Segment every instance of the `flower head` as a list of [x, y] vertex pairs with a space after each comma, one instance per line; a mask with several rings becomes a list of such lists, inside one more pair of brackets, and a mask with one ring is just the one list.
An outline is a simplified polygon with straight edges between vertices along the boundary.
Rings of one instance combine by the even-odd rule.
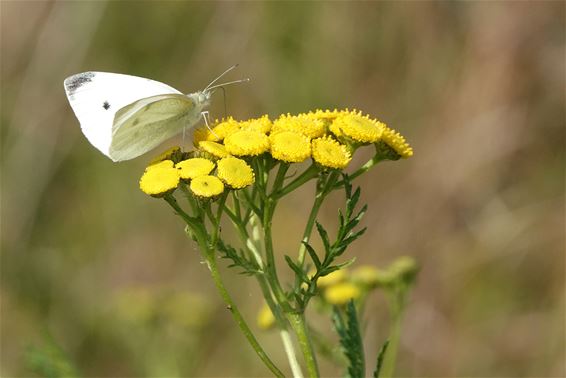
[[362, 265], [353, 271], [351, 275], [352, 281], [365, 287], [374, 287], [380, 283], [380, 271], [376, 267], [369, 265]]
[[249, 130], [239, 130], [227, 136], [223, 143], [230, 154], [238, 156], [256, 156], [266, 152], [269, 148], [269, 139], [265, 134], [257, 131]]
[[239, 130], [240, 126], [239, 122], [230, 117], [225, 120], [216, 123], [211, 129], [207, 127], [202, 127], [194, 131], [193, 138], [194, 144], [198, 146], [200, 142], [205, 141], [212, 141], [216, 142], [224, 140], [227, 136]]
[[222, 158], [230, 156], [224, 145], [216, 142], [210, 141], [201, 141], [199, 144], [199, 149], [211, 155], [216, 158]]
[[151, 160], [150, 165], [152, 165], [160, 162], [166, 160], [171, 160], [176, 161], [181, 158], [182, 154], [183, 154], [180, 147], [179, 146], [175, 146], [168, 149], [159, 155], [155, 157]]
[[337, 137], [345, 137], [359, 143], [374, 143], [381, 137], [384, 126], [382, 123], [370, 119], [359, 114], [348, 114], [346, 115], [338, 116], [331, 124], [329, 128], [332, 133]]
[[324, 294], [324, 298], [328, 303], [336, 305], [343, 305], [349, 302], [350, 300], [359, 298], [361, 294], [360, 290], [357, 286], [352, 283], [348, 282], [343, 282], [329, 287], [325, 290]]
[[190, 188], [193, 193], [198, 197], [203, 198], [212, 198], [217, 196], [221, 194], [224, 190], [224, 185], [220, 179], [214, 176], [205, 175], [203, 176], [199, 176], [193, 179], [190, 184]]
[[241, 189], [254, 183], [254, 174], [253, 170], [244, 160], [233, 157], [227, 157], [217, 161], [217, 175], [228, 187], [235, 189]]
[[394, 130], [389, 128], [385, 126], [382, 133], [381, 140], [376, 143], [377, 152], [384, 156], [384, 158], [392, 160], [396, 160], [400, 158], [410, 158], [413, 154], [413, 150], [402, 135]]
[[297, 163], [306, 160], [311, 154], [311, 147], [309, 138], [302, 134], [292, 131], [282, 131], [270, 134], [271, 150], [271, 155], [276, 159], [290, 163]]
[[268, 305], [264, 303], [257, 316], [257, 324], [260, 329], [265, 330], [271, 329], [275, 324], [275, 320], [276, 320], [271, 310]]
[[312, 140], [312, 157], [317, 163], [324, 167], [336, 169], [344, 169], [351, 160], [351, 155], [346, 146], [342, 145], [332, 138], [330, 137], [323, 137]]
[[173, 167], [173, 162], [169, 159], [148, 167], [140, 179], [139, 185], [141, 190], [148, 195], [156, 197], [160, 197], [172, 192], [176, 189], [179, 183], [180, 179], [179, 171]]
[[324, 110], [318, 109], [317, 110], [313, 112], [312, 110], [311, 112], [304, 114], [300, 114], [312, 119], [316, 119], [326, 121], [333, 121], [336, 117], [347, 114], [354, 114], [357, 112], [355, 111], [351, 111], [347, 109], [338, 111], [340, 110], [335, 109], [331, 111], [327, 109], [328, 110]]
[[179, 170], [180, 177], [185, 180], [194, 179], [195, 177], [207, 175], [213, 170], [215, 166], [213, 162], [207, 159], [203, 158], [191, 158], [178, 163], [174, 166]]
[[245, 130], [257, 131], [266, 134], [270, 132], [272, 125], [271, 121], [267, 115], [263, 115], [263, 116], [258, 118], [240, 122], [240, 129]]
[[322, 120], [309, 117], [305, 115], [292, 116], [290, 115], [281, 115], [273, 124], [272, 133], [280, 131], [292, 131], [300, 133], [310, 138], [314, 138], [321, 137], [325, 132], [325, 124]]
[[344, 281], [347, 279], [348, 275], [347, 271], [344, 269], [339, 269], [317, 279], [317, 286], [321, 288], [326, 288]]

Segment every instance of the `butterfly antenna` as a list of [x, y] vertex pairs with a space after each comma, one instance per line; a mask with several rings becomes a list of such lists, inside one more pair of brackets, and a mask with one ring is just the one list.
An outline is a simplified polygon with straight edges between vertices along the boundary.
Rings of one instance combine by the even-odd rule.
[[221, 88], [227, 85], [228, 85], [245, 82], [249, 82], [251, 80], [248, 78], [244, 78], [246, 79], [243, 79], [227, 82], [220, 84], [208, 87], [205, 91], [209, 91], [217, 88]]
[[236, 68], [240, 64], [236, 64], [232, 66], [231, 66], [211, 82], [203, 91], [205, 91], [209, 90], [212, 85], [229, 72]]

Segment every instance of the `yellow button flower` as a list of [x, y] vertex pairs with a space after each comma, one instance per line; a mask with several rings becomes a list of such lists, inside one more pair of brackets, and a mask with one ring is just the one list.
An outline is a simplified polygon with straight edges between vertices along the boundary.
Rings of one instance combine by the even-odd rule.
[[317, 281], [317, 286], [320, 288], [327, 288], [327, 287], [335, 285], [346, 280], [348, 276], [348, 272], [344, 269], [340, 269], [332, 272], [324, 276], [320, 277]]
[[216, 158], [222, 158], [230, 156], [225, 146], [219, 143], [211, 141], [201, 141], [198, 147], [203, 151], [211, 155]]
[[238, 156], [256, 156], [266, 152], [269, 148], [269, 138], [264, 134], [256, 131], [246, 130], [241, 130], [227, 136], [224, 142], [225, 147], [230, 154]]
[[340, 144], [335, 140], [330, 137], [323, 137], [312, 140], [312, 157], [317, 163], [325, 167], [336, 169], [344, 169], [351, 160], [351, 155], [346, 147], [346, 146]]
[[351, 277], [352, 281], [366, 287], [374, 287], [378, 285], [380, 281], [380, 271], [376, 267], [369, 265], [362, 265], [353, 271]]
[[281, 131], [270, 135], [271, 149], [271, 155], [276, 159], [291, 163], [297, 163], [306, 160], [311, 154], [311, 147], [309, 138], [302, 134], [291, 131]]
[[214, 176], [206, 175], [204, 176], [200, 176], [193, 179], [190, 184], [190, 188], [193, 193], [198, 197], [205, 198], [210, 198], [215, 197], [221, 194], [224, 190], [224, 185], [220, 179]]
[[324, 293], [324, 298], [328, 303], [336, 305], [343, 305], [349, 302], [350, 300], [359, 298], [361, 294], [360, 290], [357, 286], [352, 283], [348, 282], [344, 282], [332, 286], [326, 289]]
[[381, 137], [384, 126], [382, 123], [370, 119], [359, 114], [347, 114], [336, 118], [330, 125], [329, 129], [335, 136], [340, 137], [344, 136], [356, 142], [365, 143], [374, 143]]
[[182, 154], [181, 149], [179, 146], [175, 146], [168, 149], [162, 153], [151, 160], [150, 165], [152, 165], [156, 163], [158, 163], [164, 160], [170, 160], [175, 156], [180, 155]]
[[240, 122], [240, 128], [243, 130], [248, 130], [257, 131], [266, 134], [270, 132], [272, 125], [271, 121], [267, 115], [263, 115], [262, 117], [245, 121]]
[[332, 121], [339, 116], [348, 114], [355, 113], [355, 111], [349, 111], [348, 109], [344, 110], [340, 110], [335, 109], [331, 111], [327, 109], [328, 110], [324, 110], [318, 109], [315, 111], [310, 111], [309, 113], [303, 114], [306, 116], [313, 119], [317, 119], [325, 121]]
[[231, 117], [230, 117], [225, 120], [218, 122], [214, 124], [210, 130], [208, 127], [202, 127], [194, 131], [193, 138], [194, 143], [197, 147], [201, 141], [211, 141], [218, 142], [223, 140], [229, 135], [240, 129], [240, 124], [235, 120]]
[[257, 324], [260, 329], [265, 330], [272, 329], [275, 324], [275, 320], [276, 320], [271, 310], [267, 304], [264, 304], [260, 310], [257, 316]]
[[172, 168], [174, 167], [174, 163], [172, 160], [166, 159], [168, 160], [164, 160], [154, 163], [153, 163], [147, 166], [146, 169], [147, 170], [155, 168]]
[[394, 150], [395, 152], [403, 158], [410, 158], [413, 154], [413, 150], [409, 144], [408, 144], [403, 136], [394, 130], [384, 126], [383, 134], [382, 132], [381, 140]]
[[284, 115], [280, 116], [273, 124], [272, 133], [283, 131], [292, 131], [303, 134], [310, 138], [315, 138], [323, 136], [325, 132], [325, 124], [322, 120], [309, 117], [303, 114], [298, 116]]
[[173, 167], [173, 161], [167, 160], [149, 167], [146, 170], [140, 179], [139, 185], [141, 190], [147, 194], [156, 197], [160, 197], [175, 190], [179, 184], [180, 178], [179, 171]]
[[215, 166], [213, 162], [207, 159], [203, 158], [191, 158], [178, 163], [174, 166], [179, 170], [180, 177], [186, 180], [193, 179], [199, 176], [207, 175], [213, 170]]
[[228, 157], [222, 159], [217, 162], [217, 175], [228, 187], [235, 189], [240, 189], [248, 186], [254, 183], [255, 178], [253, 170], [244, 160], [232, 157]]

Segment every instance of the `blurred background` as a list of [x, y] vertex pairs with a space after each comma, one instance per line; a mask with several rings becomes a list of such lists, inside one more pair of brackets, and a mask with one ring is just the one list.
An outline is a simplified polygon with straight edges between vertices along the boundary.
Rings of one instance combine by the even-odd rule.
[[[422, 267], [404, 321], [397, 374], [406, 377], [564, 377], [565, 342], [565, 235], [564, 204], [565, 6], [564, 2], [240, 3], [218, 2], [1, 2], [1, 143], [2, 202], [1, 237], [1, 376], [33, 377], [25, 352], [53, 340], [86, 377], [180, 376], [264, 376], [268, 373], [244, 340], [218, 295], [193, 243], [185, 238], [182, 225], [163, 202], [147, 197], [138, 188], [138, 180], [151, 155], [115, 165], [86, 141], [63, 92], [64, 77], [89, 70], [125, 73], [163, 81], [186, 93], [201, 89], [231, 64], [241, 65], [228, 79], [251, 77], [251, 83], [226, 88], [228, 113], [238, 118], [301, 112], [319, 108], [359, 108], [401, 132], [415, 148], [414, 158], [381, 164], [358, 181], [369, 210], [363, 222], [370, 230], [347, 252], [361, 264], [386, 265], [401, 255], [413, 256]], [[275, 239], [281, 253], [296, 250], [312, 198], [312, 186], [297, 192], [278, 208]], [[383, 294], [371, 296], [366, 313], [366, 350], [370, 360], [387, 334], [389, 320]], [[253, 280], [225, 270], [225, 277], [251, 324], [262, 302]], [[258, 334], [280, 366], [287, 366], [277, 334]], [[323, 208], [319, 220], [332, 229], [342, 197], [338, 195]], [[223, 116], [221, 96], [211, 110], [213, 117]], [[323, 364], [324, 375], [339, 375], [339, 370]], [[351, 165], [361, 164], [370, 155], [358, 154]]]

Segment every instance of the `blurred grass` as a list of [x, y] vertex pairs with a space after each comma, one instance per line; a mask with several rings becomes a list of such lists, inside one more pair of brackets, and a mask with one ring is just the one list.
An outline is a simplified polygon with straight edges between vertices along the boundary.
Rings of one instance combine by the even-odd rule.
[[[360, 182], [369, 211], [365, 221], [370, 230], [355, 247], [359, 262], [384, 265], [403, 253], [417, 257], [423, 268], [405, 320], [398, 369], [399, 376], [564, 376], [564, 165], [565, 5], [559, 2], [248, 3], [158, 2], [1, 2], [1, 163], [2, 177], [1, 376], [30, 376], [23, 354], [29, 345], [39, 345], [45, 327], [85, 376], [258, 376], [266, 374], [223, 310], [205, 270], [175, 217], [160, 202], [144, 197], [136, 185], [148, 157], [114, 165], [86, 142], [63, 93], [62, 82], [67, 75], [88, 70], [119, 72], [157, 79], [188, 93], [200, 89], [231, 64], [241, 63], [235, 77], [251, 77], [251, 83], [227, 88], [228, 113], [240, 118], [336, 107], [356, 107], [375, 116], [402, 132], [415, 147], [414, 159], [381, 165]], [[279, 209], [277, 242], [282, 253], [296, 249], [312, 193], [303, 189]], [[208, 323], [197, 327], [162, 323], [165, 308], [160, 301], [168, 293], [188, 293], [182, 308], [197, 295], [204, 302], [196, 307], [214, 313]], [[147, 291], [158, 304], [148, 324], [125, 323], [112, 299], [134, 288]], [[384, 299], [377, 294], [368, 308], [367, 355], [375, 355], [388, 327]], [[262, 303], [252, 283], [227, 271], [231, 286], [250, 320]], [[276, 336], [262, 335], [276, 361], [286, 361]], [[320, 219], [331, 227], [337, 210], [327, 205]], [[211, 109], [213, 116], [223, 116], [220, 97]], [[330, 366], [323, 366], [324, 374], [337, 374]], [[144, 303], [137, 298], [129, 309]], [[200, 356], [189, 358], [200, 347]]]

